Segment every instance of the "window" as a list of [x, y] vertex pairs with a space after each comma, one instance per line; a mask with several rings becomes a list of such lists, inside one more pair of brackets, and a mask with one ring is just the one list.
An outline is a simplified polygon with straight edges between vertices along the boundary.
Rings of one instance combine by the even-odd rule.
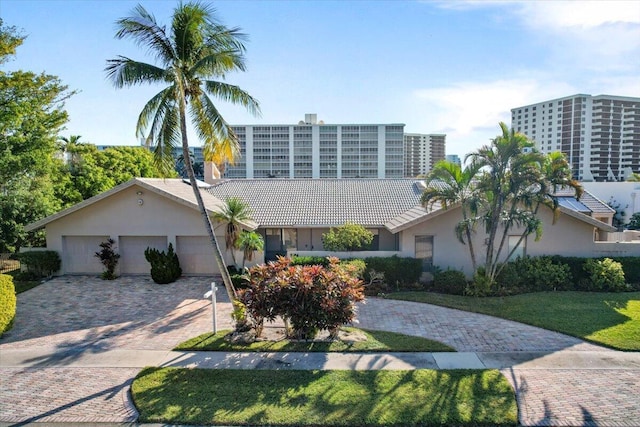
[[520, 241], [521, 235], [510, 235], [508, 238], [508, 255], [516, 248], [512, 255], [509, 257], [509, 261], [515, 260], [518, 257], [522, 257], [526, 254], [525, 248], [526, 250], [526, 236], [518, 246], [518, 242]]
[[284, 246], [287, 249], [296, 250], [297, 248], [297, 229], [284, 229], [282, 230], [283, 234]]
[[430, 268], [433, 264], [433, 236], [415, 236], [415, 259], [422, 259], [423, 272]]

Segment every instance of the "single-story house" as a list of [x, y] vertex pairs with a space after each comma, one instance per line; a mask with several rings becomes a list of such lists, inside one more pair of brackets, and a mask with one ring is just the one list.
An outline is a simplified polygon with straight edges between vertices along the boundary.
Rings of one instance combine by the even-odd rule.
[[[243, 228], [259, 232], [265, 239], [265, 251], [257, 254], [254, 263], [272, 259], [282, 254], [327, 255], [322, 245], [322, 235], [332, 227], [351, 222], [363, 225], [374, 233], [374, 241], [368, 251], [339, 255], [354, 257], [398, 255], [423, 259], [425, 266], [432, 264], [471, 272], [468, 249], [455, 238], [454, 227], [461, 218], [460, 208], [426, 210], [419, 204], [425, 182], [414, 179], [224, 179], [201, 183], [201, 193], [209, 214], [219, 211], [227, 197], [237, 197], [247, 202], [253, 211], [252, 220], [242, 224]], [[171, 242], [179, 257], [184, 274], [192, 275], [215, 274], [218, 270], [211, 254], [212, 249], [190, 185], [180, 179], [135, 178], [104, 193], [29, 225], [26, 230], [46, 229], [47, 249], [59, 251], [62, 261], [61, 274], [94, 274], [102, 271], [102, 266], [94, 255], [100, 243], [109, 238], [115, 239], [120, 255], [119, 274], [147, 274], [150, 268], [143, 255], [147, 246], [165, 250]], [[544, 222], [544, 235], [540, 242], [528, 237], [519, 252], [530, 255], [555, 254], [578, 256], [625, 255], [640, 255], [640, 245], [626, 246], [597, 246], [606, 234], [615, 230], [611, 225], [613, 210], [586, 191], [579, 201], [568, 193], [560, 198], [560, 215], [554, 225], [552, 212], [541, 210], [540, 215]], [[227, 264], [231, 264], [231, 256], [224, 249], [224, 225], [214, 224]], [[476, 248], [483, 248], [484, 237], [480, 231], [476, 235]]]

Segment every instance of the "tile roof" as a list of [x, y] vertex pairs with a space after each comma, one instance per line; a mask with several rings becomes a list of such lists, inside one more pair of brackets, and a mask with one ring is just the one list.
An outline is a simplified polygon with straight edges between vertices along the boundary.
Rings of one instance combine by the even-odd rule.
[[[615, 213], [615, 210], [613, 209], [604, 202], [596, 197], [592, 194], [585, 190], [584, 191], [582, 196], [579, 201], [588, 208], [592, 213], [605, 214], [610, 214]], [[556, 191], [555, 195], [559, 197], [574, 197], [574, 192], [570, 189], [560, 189]]]
[[[260, 227], [330, 227], [352, 222], [368, 227], [386, 227], [391, 233], [396, 233], [444, 212], [437, 203], [428, 211], [420, 205], [420, 197], [424, 189], [424, 182], [413, 179], [239, 179], [220, 181], [210, 186], [199, 182], [205, 206], [210, 213], [220, 210], [226, 198], [239, 197], [251, 206], [253, 220], [242, 224], [249, 229]], [[133, 185], [141, 186], [197, 210], [195, 197], [189, 184], [180, 179], [135, 178], [129, 181], [62, 211], [27, 226], [27, 231], [36, 230], [55, 220], [85, 207]], [[610, 214], [615, 211], [585, 190], [580, 202], [594, 213], [605, 213]], [[608, 231], [611, 227], [573, 208], [571, 204], [566, 204], [560, 209], [569, 215]], [[571, 196], [569, 192], [561, 191], [556, 195]]]
[[414, 179], [243, 179], [222, 181], [206, 190], [223, 201], [229, 197], [239, 197], [251, 206], [253, 219], [263, 227], [276, 226], [337, 226], [351, 221], [365, 226], [380, 227], [394, 218], [418, 206], [422, 190]]

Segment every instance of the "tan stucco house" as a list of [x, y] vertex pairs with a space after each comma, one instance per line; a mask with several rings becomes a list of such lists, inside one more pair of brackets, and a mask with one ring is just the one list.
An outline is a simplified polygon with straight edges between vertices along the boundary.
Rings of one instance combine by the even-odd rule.
[[[243, 224], [244, 228], [261, 233], [265, 239], [265, 251], [257, 256], [254, 262], [262, 262], [284, 254], [328, 254], [322, 246], [322, 235], [331, 227], [350, 222], [361, 224], [374, 232], [375, 238], [369, 251], [339, 255], [354, 257], [398, 255], [423, 259], [425, 265], [433, 264], [443, 268], [456, 268], [471, 274], [469, 255], [466, 247], [457, 241], [453, 230], [461, 215], [459, 208], [426, 210], [418, 203], [424, 187], [423, 182], [411, 179], [239, 179], [213, 181], [209, 184], [201, 183], [201, 192], [209, 213], [218, 212], [227, 197], [239, 197], [250, 205], [253, 211], [253, 220]], [[115, 240], [121, 257], [118, 274], [148, 274], [149, 266], [144, 257], [146, 247], [164, 248], [173, 243], [185, 275], [215, 274], [217, 269], [191, 187], [181, 179], [135, 178], [108, 191], [28, 226], [27, 230], [46, 229], [47, 249], [59, 251], [62, 261], [61, 274], [95, 274], [102, 271], [102, 266], [94, 256], [100, 243], [110, 237]], [[552, 212], [540, 212], [544, 222], [544, 235], [541, 240], [527, 239], [520, 252], [530, 255], [557, 254], [578, 256], [627, 255], [640, 255], [640, 244], [622, 246], [606, 241], [606, 234], [615, 230], [611, 225], [613, 210], [586, 191], [580, 202], [568, 194], [561, 198], [559, 219], [552, 225]], [[223, 245], [224, 227], [216, 224], [216, 234]], [[476, 236], [478, 248], [483, 246], [484, 237], [479, 231]], [[231, 264], [231, 255], [225, 252], [226, 262]]]

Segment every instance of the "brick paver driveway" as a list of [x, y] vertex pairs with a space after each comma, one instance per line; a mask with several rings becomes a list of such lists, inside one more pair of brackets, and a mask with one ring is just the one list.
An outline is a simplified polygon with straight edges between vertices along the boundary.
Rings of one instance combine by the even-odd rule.
[[[137, 417], [126, 392], [138, 369], [129, 368], [83, 368], [72, 365], [77, 352], [103, 352], [117, 349], [140, 350], [169, 350], [181, 341], [211, 330], [211, 304], [202, 296], [210, 287], [211, 278], [187, 278], [170, 285], [156, 285], [147, 277], [124, 277], [111, 282], [89, 277], [60, 277], [18, 296], [18, 316], [13, 329], [0, 340], [0, 359], [4, 349], [47, 349], [66, 352], [65, 357], [54, 360], [34, 359], [34, 366], [29, 368], [0, 368], [0, 423], [47, 422], [132, 422]], [[612, 369], [521, 369], [517, 367], [501, 370], [514, 386], [518, 399], [520, 422], [524, 425], [559, 425], [630, 426], [640, 425], [640, 371]], [[402, 332], [443, 341], [460, 351], [477, 352], [587, 351], [603, 349], [573, 338], [509, 321], [429, 305], [373, 298], [360, 308], [358, 327]], [[230, 305], [222, 288], [218, 293], [219, 328], [230, 327]]]
[[[113, 281], [103, 281], [94, 277], [76, 277], [66, 276], [51, 280], [36, 288], [19, 295], [16, 319], [12, 330], [0, 339], [0, 358], [4, 349], [48, 349], [68, 352], [68, 357], [55, 361], [68, 367], [50, 367], [48, 359], [37, 360], [34, 368], [2, 368], [0, 398], [0, 422], [131, 422], [138, 416], [130, 404], [126, 391], [138, 369], [124, 368], [96, 368], [89, 369], [71, 366], [75, 350], [97, 353], [115, 349], [147, 350], [169, 350], [181, 341], [211, 330], [212, 316], [210, 300], [203, 299], [203, 294], [210, 289], [211, 278], [184, 278], [170, 285], [157, 285], [148, 277], [123, 277]], [[219, 328], [230, 327], [229, 305], [223, 288], [218, 291]]]

